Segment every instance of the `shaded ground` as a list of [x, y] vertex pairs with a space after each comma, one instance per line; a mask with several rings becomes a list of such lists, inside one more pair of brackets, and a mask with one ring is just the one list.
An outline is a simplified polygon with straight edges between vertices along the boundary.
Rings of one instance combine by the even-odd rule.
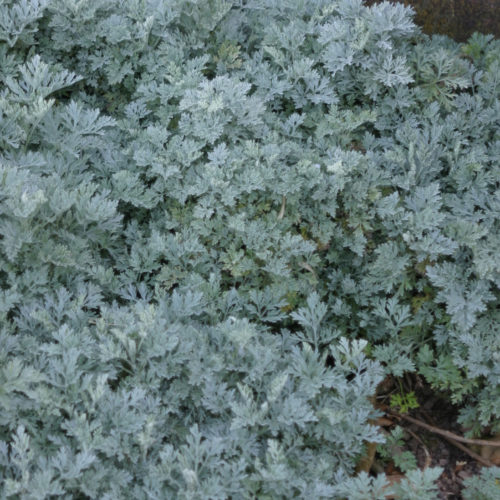
[[[392, 0], [413, 7], [416, 12], [415, 22], [428, 34], [445, 34], [458, 41], [464, 42], [476, 31], [486, 34], [491, 32], [496, 38], [500, 37], [500, 0]], [[382, 2], [384, 0], [364, 0], [369, 5]]]
[[[437, 466], [442, 467], [444, 470], [438, 481], [439, 489], [439, 500], [462, 499], [463, 480], [477, 474], [483, 466], [466, 452], [460, 449], [445, 438], [418, 425], [396, 417], [390, 413], [388, 405], [389, 397], [382, 398], [382, 409], [387, 408], [388, 412], [385, 418], [381, 420], [387, 425], [383, 426], [388, 432], [397, 425], [405, 429], [403, 451], [410, 451], [416, 456], [419, 469]], [[411, 410], [406, 414], [422, 422], [443, 430], [450, 431], [460, 436], [464, 436], [464, 430], [457, 424], [458, 408], [452, 405], [444, 399], [436, 395], [430, 388], [419, 381], [415, 390], [417, 400], [420, 404], [418, 408]], [[382, 460], [378, 453], [375, 457], [374, 468], [378, 468], [382, 465], [384, 471], [388, 476], [402, 474], [391, 461]]]
[[[445, 468], [438, 481], [440, 493], [439, 499], [462, 499], [462, 494], [463, 480], [479, 472], [481, 465], [467, 454], [439, 436], [422, 429], [414, 424], [404, 422], [400, 425], [413, 431], [424, 443], [430, 456], [430, 466], [439, 466]], [[455, 417], [448, 409], [436, 409], [431, 413], [435, 418], [437, 426], [443, 429], [448, 429], [460, 434], [462, 433], [450, 417]], [[414, 438], [410, 438], [408, 442], [408, 449], [414, 453], [417, 458], [419, 467], [423, 468], [426, 464], [427, 456], [421, 443]]]

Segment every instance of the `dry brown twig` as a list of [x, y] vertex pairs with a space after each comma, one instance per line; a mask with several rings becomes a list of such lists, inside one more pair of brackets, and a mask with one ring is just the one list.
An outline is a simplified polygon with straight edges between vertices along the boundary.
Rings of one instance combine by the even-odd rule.
[[406, 428], [405, 431], [409, 433], [412, 437], [420, 443], [423, 449], [426, 456], [426, 460], [423, 468], [426, 469], [430, 466], [432, 461], [431, 456], [426, 446], [422, 440], [419, 436], [409, 429]]
[[446, 440], [470, 456], [483, 465], [490, 467], [494, 466], [494, 464], [488, 460], [482, 457], [478, 454], [473, 451], [466, 446], [462, 444], [447, 437], [443, 436]]
[[444, 437], [463, 443], [482, 446], [500, 446], [500, 441], [492, 441], [479, 439], [467, 438], [458, 435], [453, 433], [425, 423], [419, 420], [409, 416], [393, 412], [388, 412], [393, 416], [402, 418], [408, 421], [426, 429], [432, 432], [443, 436]]
[[[490, 467], [492, 467], [494, 464], [481, 456], [462, 444], [460, 442], [465, 442], [471, 444], [493, 446], [500, 446], [500, 442], [466, 438], [457, 435], [449, 431], [446, 431], [434, 426], [430, 425], [408, 416], [392, 412], [388, 412], [395, 417], [403, 419], [415, 424], [429, 431], [442, 436], [449, 442], [470, 456], [483, 465]], [[406, 430], [411, 433], [407, 428]]]

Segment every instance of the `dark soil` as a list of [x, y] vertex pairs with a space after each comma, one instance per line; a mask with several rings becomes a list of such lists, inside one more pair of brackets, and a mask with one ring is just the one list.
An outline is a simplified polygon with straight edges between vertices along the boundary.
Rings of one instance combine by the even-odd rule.
[[[463, 480], [478, 473], [482, 466], [467, 454], [450, 443], [444, 438], [410, 423], [404, 422], [399, 425], [412, 431], [424, 442], [430, 456], [430, 466], [441, 466], [444, 470], [438, 481], [439, 489], [439, 499], [462, 499]], [[454, 432], [458, 434], [463, 434], [450, 417], [455, 417], [448, 409], [435, 409], [432, 413], [437, 427]], [[426, 454], [421, 443], [411, 437], [407, 442], [408, 449], [417, 457], [419, 467], [423, 468], [426, 463]], [[425, 421], [422, 414], [421, 420]]]
[[[428, 34], [446, 34], [457, 41], [464, 42], [475, 32], [492, 33], [496, 38], [500, 37], [500, 0], [394, 0], [394, 1], [413, 7], [416, 13], [415, 22]], [[371, 5], [375, 3], [380, 3], [384, 0], [365, 0], [366, 4]]]
[[[462, 499], [463, 480], [479, 473], [482, 465], [469, 455], [444, 438], [417, 425], [393, 416], [388, 413], [388, 417], [405, 430], [405, 449], [411, 451], [417, 459], [419, 468], [432, 467], [438, 466], [444, 469], [438, 481], [439, 491], [438, 499], [442, 500]], [[443, 430], [450, 431], [463, 437], [464, 431], [457, 422], [459, 408], [450, 404], [449, 400], [439, 396], [420, 380], [415, 391], [420, 407], [409, 412], [408, 415], [420, 421]], [[386, 467], [386, 474], [398, 473], [397, 469], [393, 469], [389, 463]]]

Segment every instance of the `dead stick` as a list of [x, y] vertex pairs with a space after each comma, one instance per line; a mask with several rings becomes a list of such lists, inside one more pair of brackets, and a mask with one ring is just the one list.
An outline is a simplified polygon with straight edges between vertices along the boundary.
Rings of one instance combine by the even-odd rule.
[[[440, 433], [439, 434], [451, 444], [455, 446], [470, 456], [483, 465], [490, 467], [494, 466], [494, 464], [486, 459], [485, 459], [465, 446], [454, 439]], [[396, 417], [402, 418], [405, 416], [398, 414], [392, 414]], [[409, 429], [404, 429], [408, 432], [414, 435]], [[434, 426], [428, 426], [425, 423], [425, 428]], [[436, 432], [431, 429], [427, 429], [433, 432]], [[443, 431], [446, 432], [448, 431]]]
[[[447, 437], [443, 436], [448, 442], [464, 452], [473, 458], [480, 463], [484, 465], [490, 467], [495, 465], [489, 461], [476, 453], [464, 445], [458, 442]], [[435, 425], [435, 422], [431, 415], [429, 415], [426, 411], [422, 409], [423, 413], [429, 420], [431, 422]]]
[[393, 412], [388, 412], [394, 416], [402, 418], [408, 421], [426, 429], [429, 431], [458, 442], [482, 446], [500, 447], [500, 441], [493, 441], [478, 439], [472, 439], [463, 437], [453, 433], [425, 423], [409, 416]]
[[425, 470], [430, 466], [432, 461], [431, 456], [426, 446], [422, 440], [419, 436], [409, 429], [405, 429], [409, 434], [421, 444], [423, 449], [426, 456], [426, 460], [424, 466], [424, 470]]
[[466, 453], [480, 463], [488, 467], [491, 467], [495, 465], [493, 463], [474, 452], [464, 445], [452, 439], [445, 436], [443, 436], [446, 440], [452, 444]]

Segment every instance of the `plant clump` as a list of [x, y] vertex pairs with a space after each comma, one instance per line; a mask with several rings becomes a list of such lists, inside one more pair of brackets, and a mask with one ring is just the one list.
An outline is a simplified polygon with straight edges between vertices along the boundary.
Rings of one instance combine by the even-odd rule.
[[[422, 34], [406, 6], [385, 2], [370, 7], [358, 0], [4, 0], [0, 3], [0, 453], [0, 497], [5, 498], [193, 499], [364, 498], [434, 498], [439, 468], [420, 470], [405, 455], [405, 479], [392, 485], [385, 475], [354, 474], [368, 443], [382, 444], [387, 440], [375, 423], [381, 412], [372, 403], [383, 378], [417, 374], [460, 410], [460, 423], [471, 437], [500, 433], [499, 185], [500, 170], [500, 41], [477, 33], [465, 44]], [[498, 473], [493, 469], [468, 483], [470, 498], [494, 493]], [[408, 394], [394, 403], [412, 408]]]

